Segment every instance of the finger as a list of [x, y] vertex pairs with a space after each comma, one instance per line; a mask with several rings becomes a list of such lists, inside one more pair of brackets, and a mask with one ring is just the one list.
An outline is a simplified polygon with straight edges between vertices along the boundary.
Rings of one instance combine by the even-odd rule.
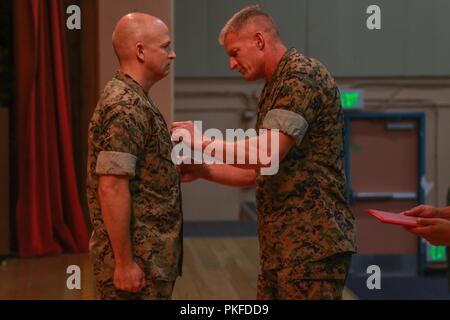
[[123, 287], [121, 281], [114, 279], [113, 283], [116, 288], [120, 290], [123, 290]]
[[128, 282], [130, 281], [122, 281], [122, 280], [118, 278], [113, 281], [115, 287], [119, 290], [130, 292], [137, 292], [137, 289], [135, 285], [130, 283]]
[[115, 287], [120, 290], [130, 292], [136, 292], [136, 286], [133, 284], [135, 283], [131, 283], [128, 281], [123, 281], [119, 279], [118, 279], [114, 281], [114, 283]]
[[128, 291], [131, 292], [136, 293], [143, 289], [142, 285], [142, 281], [138, 280], [137, 280], [132, 284], [134, 285], [130, 286]]
[[173, 124], [180, 125], [186, 125], [186, 124], [188, 125], [194, 122], [190, 120], [186, 121], [179, 121], [173, 122]]
[[139, 278], [137, 278], [133, 279], [130, 292], [139, 292], [142, 288], [142, 280], [140, 276]]
[[177, 128], [172, 128], [170, 129], [170, 133], [172, 140], [180, 139], [177, 141], [182, 141], [185, 137], [187, 138], [191, 136], [190, 131], [190, 129], [186, 127], [175, 127]]
[[403, 212], [402, 213], [408, 216], [416, 216], [421, 214], [421, 212], [425, 209], [423, 205], [419, 205], [421, 206], [418, 206]]
[[182, 127], [186, 127], [187, 125], [186, 123], [182, 123], [178, 122], [179, 123], [174, 123], [171, 125], [171, 129], [176, 129]]
[[132, 285], [124, 285], [119, 289], [121, 290], [129, 292], [134, 293], [136, 292], [136, 288]]
[[169, 130], [172, 135], [176, 130], [180, 128], [180, 126], [175, 124], [173, 124], [171, 125]]
[[128, 289], [130, 290], [126, 290], [133, 293], [136, 293], [140, 291], [140, 290], [139, 286], [133, 286]]
[[141, 271], [137, 280], [138, 280], [137, 283], [137, 291], [141, 291], [145, 286], [145, 273]]
[[181, 183], [188, 183], [192, 181], [193, 179], [191, 175], [189, 174], [184, 174], [182, 177], [181, 181], [183, 182]]
[[420, 227], [414, 228], [410, 230], [409, 231], [414, 234], [418, 236], [424, 237], [428, 237], [432, 232], [432, 228], [431, 226], [428, 226], [424, 227]]
[[424, 226], [428, 226], [435, 225], [442, 222], [441, 219], [433, 218], [418, 218], [417, 221], [420, 225]]
[[171, 128], [185, 127], [190, 126], [192, 122], [190, 121], [186, 121], [182, 122], [176, 122], [172, 123]]
[[141, 290], [146, 286], [146, 282], [145, 277], [142, 277], [141, 284], [139, 290]]
[[176, 121], [171, 124], [173, 126], [177, 126], [182, 125], [190, 122], [188, 121]]
[[171, 132], [171, 141], [174, 143], [178, 143], [182, 141], [182, 136], [178, 136], [178, 137]]
[[182, 127], [178, 126], [174, 126], [173, 124], [170, 128], [170, 130], [169, 130], [172, 136], [177, 130], [178, 130]]

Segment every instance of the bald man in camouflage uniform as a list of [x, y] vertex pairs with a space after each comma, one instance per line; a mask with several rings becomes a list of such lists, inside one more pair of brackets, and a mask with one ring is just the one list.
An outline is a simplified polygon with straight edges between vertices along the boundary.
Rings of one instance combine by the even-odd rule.
[[[230, 165], [183, 165], [183, 181], [188, 182], [200, 178], [231, 186], [247, 187], [256, 186], [256, 203], [258, 215], [258, 231], [260, 251], [260, 265], [257, 299], [341, 299], [351, 260], [351, 255], [356, 251], [355, 238], [355, 221], [346, 199], [346, 185], [343, 140], [343, 113], [340, 107], [339, 91], [335, 82], [324, 66], [318, 61], [304, 56], [292, 48], [288, 50], [282, 42], [272, 19], [257, 6], [250, 6], [237, 13], [230, 19], [222, 30], [219, 41], [223, 44], [229, 56], [230, 68], [238, 70], [247, 81], [265, 79], [266, 83], [260, 98], [256, 129], [279, 130], [279, 171], [273, 175], [261, 175], [262, 164]], [[172, 124], [172, 130], [181, 129], [195, 131], [189, 122]], [[249, 138], [248, 145], [258, 141], [258, 146], [265, 146], [264, 132], [256, 138]], [[209, 142], [204, 137], [202, 142], [193, 144], [207, 146]], [[224, 150], [231, 143], [225, 142]]]
[[168, 30], [164, 23], [155, 17], [134, 13], [124, 17], [118, 22], [113, 37], [113, 45], [120, 62], [120, 69], [112, 80], [105, 87], [91, 120], [89, 134], [87, 194], [93, 229], [90, 245], [98, 298], [103, 299], [170, 299], [176, 278], [181, 274], [182, 252], [182, 220], [179, 172], [171, 159], [172, 143], [165, 120], [147, 93], [153, 84], [168, 74], [171, 62], [176, 56], [171, 48]]

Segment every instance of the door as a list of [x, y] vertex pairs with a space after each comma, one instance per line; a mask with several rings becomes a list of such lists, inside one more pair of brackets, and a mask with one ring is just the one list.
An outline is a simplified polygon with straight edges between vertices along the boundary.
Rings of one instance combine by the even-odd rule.
[[418, 244], [417, 237], [403, 230], [398, 227], [381, 223], [366, 213], [366, 209], [375, 209], [394, 212], [400, 212], [415, 206], [424, 201], [420, 185], [420, 178], [423, 174], [423, 163], [421, 137], [421, 126], [423, 122], [423, 115], [417, 114], [364, 113], [356, 114], [346, 114], [346, 137], [348, 186], [351, 206], [357, 220], [357, 233], [358, 253], [364, 255], [389, 255], [393, 254], [406, 255], [414, 255], [418, 253]]

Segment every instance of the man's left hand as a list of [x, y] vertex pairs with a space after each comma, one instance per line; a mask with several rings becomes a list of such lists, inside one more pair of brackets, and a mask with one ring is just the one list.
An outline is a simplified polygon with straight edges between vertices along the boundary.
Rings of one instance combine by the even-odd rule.
[[432, 218], [418, 218], [417, 222], [421, 225], [421, 227], [413, 228], [408, 228], [408, 232], [409, 231], [415, 234], [424, 238], [433, 245], [439, 245], [450, 246], [450, 221], [446, 219]]

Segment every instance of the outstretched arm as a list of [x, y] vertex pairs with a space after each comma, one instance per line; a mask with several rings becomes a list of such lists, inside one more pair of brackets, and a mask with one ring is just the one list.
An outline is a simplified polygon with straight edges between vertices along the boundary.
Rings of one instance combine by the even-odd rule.
[[214, 153], [212, 156], [222, 162], [235, 167], [245, 169], [275, 168], [271, 174], [275, 174], [278, 170], [279, 163], [287, 154], [295, 144], [295, 139], [291, 136], [277, 130], [271, 130], [265, 129], [258, 135], [240, 140], [236, 141], [210, 140], [204, 137], [195, 127], [193, 122], [189, 121], [183, 122], [176, 122], [171, 125], [171, 133], [176, 140], [181, 139], [186, 143], [194, 150], [199, 150], [203, 153], [210, 148]]

